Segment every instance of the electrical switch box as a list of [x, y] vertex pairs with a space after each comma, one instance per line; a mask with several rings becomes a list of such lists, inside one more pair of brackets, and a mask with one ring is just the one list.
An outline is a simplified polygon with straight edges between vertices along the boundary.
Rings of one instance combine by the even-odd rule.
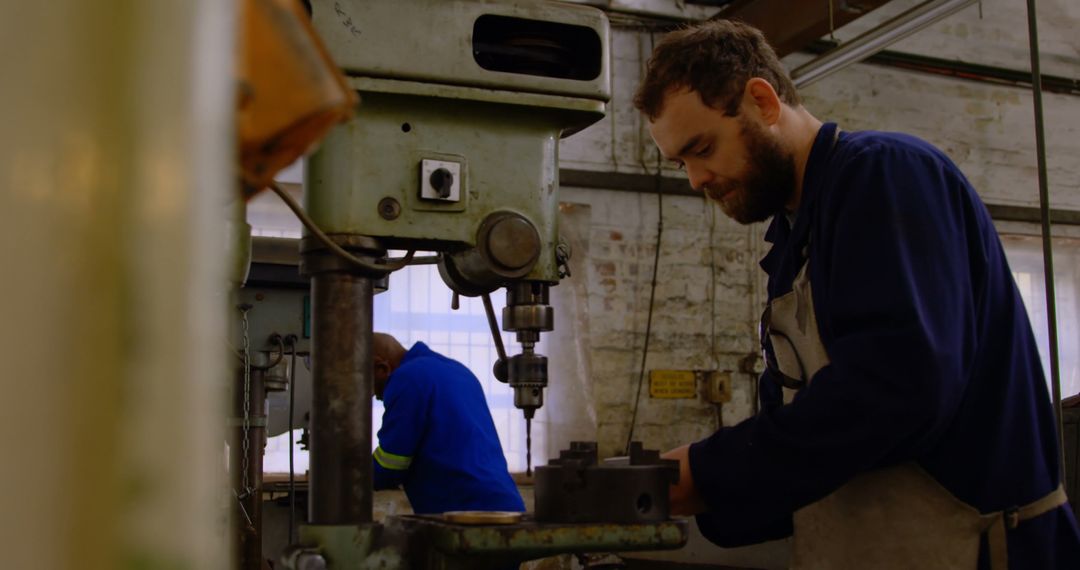
[[461, 164], [457, 162], [429, 159], [421, 160], [420, 195], [421, 199], [445, 202], [459, 202], [461, 198]]
[[703, 400], [710, 403], [717, 404], [725, 403], [730, 401], [732, 397], [732, 373], [729, 371], [722, 371], [711, 370], [704, 371], [701, 394]]

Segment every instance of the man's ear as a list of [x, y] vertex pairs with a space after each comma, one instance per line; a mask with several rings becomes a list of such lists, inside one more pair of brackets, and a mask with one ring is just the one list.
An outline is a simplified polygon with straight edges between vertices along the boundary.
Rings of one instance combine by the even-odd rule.
[[385, 359], [377, 356], [373, 358], [373, 371], [377, 378], [380, 373], [385, 377], [389, 376], [391, 371], [390, 369], [389, 362]]
[[769, 127], [776, 124], [780, 118], [782, 102], [770, 83], [761, 77], [753, 77], [748, 80], [744, 92], [743, 105], [748, 108]]

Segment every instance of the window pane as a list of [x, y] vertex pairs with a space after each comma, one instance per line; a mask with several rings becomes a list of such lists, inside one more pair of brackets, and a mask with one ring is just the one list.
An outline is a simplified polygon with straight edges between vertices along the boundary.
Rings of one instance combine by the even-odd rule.
[[[1080, 332], [1077, 327], [1080, 322], [1080, 299], [1077, 294], [1080, 281], [1080, 240], [1060, 238], [1053, 241], [1054, 280], [1058, 333], [1058, 345], [1061, 375], [1061, 393], [1063, 399], [1080, 392]], [[1003, 235], [1002, 239], [1009, 264], [1026, 307], [1038, 345], [1040, 355], [1048, 383], [1050, 383], [1049, 338], [1041, 239], [1027, 236]]]

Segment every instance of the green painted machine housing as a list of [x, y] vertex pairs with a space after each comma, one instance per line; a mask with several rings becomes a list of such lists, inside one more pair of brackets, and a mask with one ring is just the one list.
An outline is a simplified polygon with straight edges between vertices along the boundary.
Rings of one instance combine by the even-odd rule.
[[[410, 82], [479, 87], [487, 89], [549, 94], [607, 102], [610, 97], [609, 46], [609, 24], [603, 12], [592, 7], [547, 1], [526, 0], [311, 0], [313, 24], [334, 60], [349, 76], [397, 79]], [[587, 69], [596, 71], [595, 76], [585, 80], [516, 73], [493, 72], [480, 66], [473, 54], [477, 21], [484, 17], [513, 18], [591, 29], [599, 41], [600, 59]]]
[[[313, 1], [313, 22], [336, 62], [348, 73], [350, 85], [361, 97], [353, 120], [334, 129], [307, 163], [305, 200], [308, 212], [327, 233], [373, 236], [390, 248], [454, 251], [475, 247], [479, 225], [493, 212], [508, 211], [522, 215], [537, 228], [542, 246], [538, 260], [526, 279], [558, 282], [555, 248], [557, 240], [558, 139], [602, 119], [610, 93], [608, 66], [608, 22], [602, 12], [586, 7], [549, 3], [421, 0]], [[477, 20], [488, 15], [565, 24], [592, 31], [599, 40], [595, 77], [588, 79], [559, 78], [484, 69], [473, 56], [473, 31]], [[460, 200], [455, 203], [421, 199], [421, 163], [425, 158], [460, 164]], [[401, 209], [394, 218], [379, 209], [391, 198]]]

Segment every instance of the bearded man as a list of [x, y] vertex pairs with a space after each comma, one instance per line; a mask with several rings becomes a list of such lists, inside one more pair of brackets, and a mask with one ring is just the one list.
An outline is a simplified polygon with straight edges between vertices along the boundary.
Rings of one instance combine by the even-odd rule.
[[681, 479], [671, 492], [674, 512], [695, 515], [706, 538], [726, 547], [793, 535], [794, 568], [1080, 568], [1080, 531], [1064, 495], [1055, 421], [1032, 329], [990, 216], [971, 185], [948, 156], [922, 140], [898, 133], [844, 131], [811, 115], [761, 32], [743, 24], [720, 20], [673, 32], [657, 45], [635, 100], [661, 153], [684, 168], [692, 186], [716, 201], [727, 215], [744, 225], [771, 219], [766, 238], [773, 246], [761, 263], [768, 276], [768, 304], [761, 321], [763, 412], [667, 455], [680, 461]]

